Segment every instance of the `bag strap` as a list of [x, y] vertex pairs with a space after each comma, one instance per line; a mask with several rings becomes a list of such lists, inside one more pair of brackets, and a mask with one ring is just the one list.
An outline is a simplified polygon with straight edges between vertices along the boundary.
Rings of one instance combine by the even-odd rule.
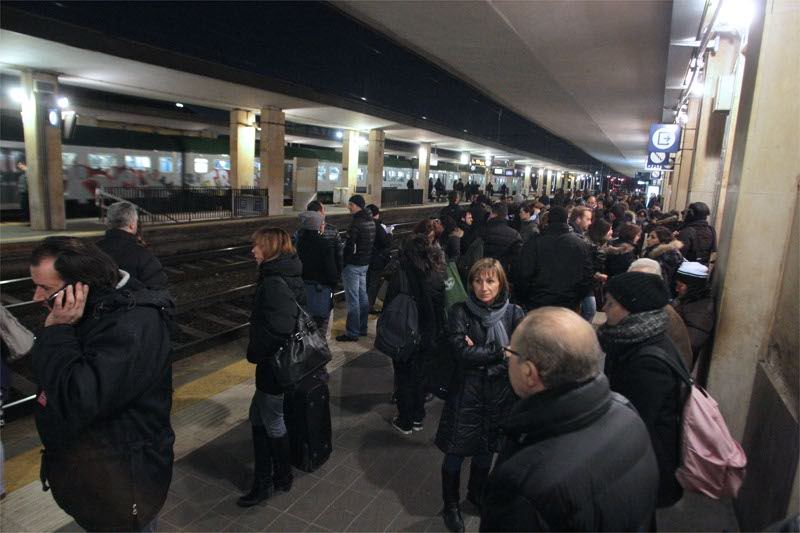
[[667, 353], [662, 349], [656, 346], [650, 345], [651, 346], [646, 346], [639, 352], [640, 356], [648, 356], [658, 359], [663, 362], [689, 387], [694, 386], [694, 381], [682, 361], [678, 362], [669, 357]]

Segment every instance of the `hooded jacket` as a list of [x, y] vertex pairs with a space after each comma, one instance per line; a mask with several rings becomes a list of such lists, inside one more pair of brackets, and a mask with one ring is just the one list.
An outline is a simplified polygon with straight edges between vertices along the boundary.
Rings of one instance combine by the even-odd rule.
[[658, 469], [647, 431], [632, 405], [624, 397], [610, 392], [607, 379], [601, 374], [591, 380], [551, 389], [519, 401], [502, 424], [503, 444], [486, 489], [480, 531], [645, 531], [655, 509], [658, 481]]
[[686, 223], [676, 238], [685, 244], [682, 252], [687, 261], [699, 262], [705, 265], [709, 264], [712, 253], [717, 251], [716, 235], [714, 229], [708, 224], [706, 220], [694, 220]]
[[366, 266], [370, 264], [372, 257], [373, 248], [375, 239], [375, 224], [370, 211], [363, 209], [353, 215], [351, 225], [348, 231], [344, 252], [344, 265]]
[[484, 239], [484, 256], [496, 259], [501, 263], [507, 272], [511, 262], [521, 251], [523, 244], [519, 233], [509, 225], [508, 221], [502, 218], [491, 218], [486, 222], [483, 239]]
[[281, 394], [285, 391], [280, 387], [266, 362], [269, 357], [273, 357], [295, 331], [296, 323], [299, 313], [298, 305], [305, 308], [307, 301], [303, 279], [301, 278], [302, 264], [296, 254], [279, 256], [276, 260], [262, 262], [259, 266], [259, 279], [250, 319], [249, 343], [247, 350], [247, 361], [256, 364], [256, 389], [269, 394]]
[[[465, 456], [472, 456], [496, 451], [499, 437], [499, 421], [505, 417], [516, 399], [510, 385], [502, 346], [486, 343], [486, 331], [480, 319], [471, 312], [465, 303], [458, 303], [451, 308], [448, 316], [447, 343], [456, 367], [448, 388], [449, 392], [440, 420], [435, 442], [442, 452]], [[503, 322], [509, 338], [525, 316], [517, 305], [509, 304]], [[473, 342], [473, 346], [469, 346], [465, 339], [468, 335]], [[477, 302], [473, 295], [469, 295], [473, 300]]]
[[76, 325], [54, 325], [45, 328], [33, 347], [31, 361], [40, 385], [35, 414], [37, 428], [45, 448], [41, 468], [42, 481], [47, 480], [57, 504], [87, 530], [118, 531], [140, 530], [152, 520], [163, 506], [171, 480], [174, 436], [171, 426], [172, 382], [169, 322], [174, 311], [174, 302], [166, 290], [148, 290], [138, 281], [124, 277], [118, 288], [103, 290], [90, 289], [83, 316]]
[[660, 264], [663, 278], [671, 294], [675, 294], [675, 289], [676, 285], [675, 274], [683, 261], [683, 257], [680, 251], [684, 246], [681, 241], [676, 239], [668, 243], [660, 244], [645, 250], [644, 257], [655, 260]]
[[168, 285], [167, 277], [160, 262], [151, 251], [138, 243], [135, 235], [121, 229], [112, 229], [107, 231], [104, 238], [97, 242], [97, 246], [114, 260], [120, 269], [126, 272], [150, 289], [166, 289]]

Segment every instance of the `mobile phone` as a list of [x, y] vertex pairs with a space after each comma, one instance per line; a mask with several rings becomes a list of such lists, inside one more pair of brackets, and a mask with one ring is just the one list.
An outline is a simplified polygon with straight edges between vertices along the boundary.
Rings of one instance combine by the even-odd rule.
[[59, 294], [65, 291], [68, 286], [69, 288], [69, 284], [68, 284], [66, 285], [65, 285], [60, 289], [55, 292], [50, 296], [46, 299], [47, 306], [51, 309], [52, 309], [55, 301]]

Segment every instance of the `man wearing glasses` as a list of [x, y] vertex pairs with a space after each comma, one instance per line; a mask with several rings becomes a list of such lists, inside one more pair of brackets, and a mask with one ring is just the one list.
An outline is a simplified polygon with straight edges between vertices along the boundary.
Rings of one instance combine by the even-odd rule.
[[577, 314], [564, 308], [543, 307], [528, 314], [515, 331], [506, 350], [511, 386], [521, 399], [501, 425], [505, 438], [485, 492], [480, 531], [622, 531], [645, 530], [655, 510], [658, 485], [658, 469], [646, 427], [626, 399], [610, 391], [608, 381], [600, 371], [603, 355], [593, 328]]

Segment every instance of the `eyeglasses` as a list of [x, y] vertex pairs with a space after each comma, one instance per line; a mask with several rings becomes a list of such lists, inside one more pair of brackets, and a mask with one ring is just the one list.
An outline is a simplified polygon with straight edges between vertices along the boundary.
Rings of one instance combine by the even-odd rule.
[[508, 359], [510, 354], [523, 359], [523, 355], [520, 353], [511, 349], [509, 346], [505, 346], [507, 347], [503, 347], [505, 358], [506, 359]]

